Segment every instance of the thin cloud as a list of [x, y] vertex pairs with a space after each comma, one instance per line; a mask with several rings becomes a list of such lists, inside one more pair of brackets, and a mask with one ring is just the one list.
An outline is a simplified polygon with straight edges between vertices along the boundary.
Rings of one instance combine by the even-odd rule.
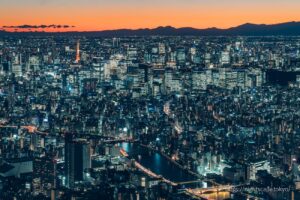
[[68, 25], [58, 25], [54, 24], [48, 25], [31, 25], [23, 24], [25, 25], [9, 26], [2, 26], [2, 28], [9, 29], [42, 29], [53, 28], [62, 29], [73, 28], [76, 26]]

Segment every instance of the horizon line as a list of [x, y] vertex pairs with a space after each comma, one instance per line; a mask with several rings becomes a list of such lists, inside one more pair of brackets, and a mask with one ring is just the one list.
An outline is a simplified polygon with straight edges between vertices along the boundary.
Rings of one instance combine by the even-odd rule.
[[[166, 28], [168, 27], [178, 29], [186, 28], [190, 28], [200, 30], [214, 29], [225, 30], [238, 27], [244, 25], [248, 24], [255, 25], [267, 25], [267, 26], [284, 24], [289, 23], [300, 23], [300, 21], [292, 20], [294, 21], [287, 21], [275, 23], [269, 23], [271, 24], [265, 23], [257, 23], [247, 22], [235, 25], [232, 25], [228, 27], [222, 28], [216, 26], [212, 26], [203, 28], [199, 28], [190, 26], [181, 26], [163, 25], [159, 25], [152, 27], [129, 28], [123, 28], [107, 29], [91, 30], [93, 29], [87, 30], [66, 30], [72, 28], [76, 27], [78, 26], [71, 26], [67, 28], [61, 29], [53, 29], [53, 31], [46, 30], [50, 28], [16, 28], [19, 26], [29, 25], [30, 26], [40, 26], [35, 24], [31, 25], [29, 24], [15, 25], [4, 25], [0, 27], [0, 31], [2, 31], [10, 33], [58, 33], [79, 32], [83, 32], [81, 33], [88, 32], [102, 32], [109, 31], [130, 30], [134, 31], [139, 30], [145, 30], [149, 29], [149, 30], [153, 29], [162, 28]], [[8, 30], [10, 29], [15, 29], [13, 30]]]

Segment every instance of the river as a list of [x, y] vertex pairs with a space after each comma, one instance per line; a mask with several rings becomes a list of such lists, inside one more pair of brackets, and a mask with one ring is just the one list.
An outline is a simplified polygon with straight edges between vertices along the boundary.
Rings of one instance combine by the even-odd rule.
[[[133, 158], [146, 168], [159, 175], [160, 175], [169, 180], [176, 183], [194, 181], [196, 181], [198, 178], [193, 175], [182, 169], [172, 162], [167, 158], [160, 154], [159, 152], [151, 150], [145, 147], [141, 146], [137, 143], [129, 143], [125, 142], [118, 145], [125, 150], [130, 157]], [[230, 197], [230, 192], [218, 192], [220, 193], [215, 193], [203, 194], [202, 198], [209, 199], [222, 200]], [[210, 187], [210, 184], [200, 181], [196, 183], [183, 184], [179, 186], [182, 188], [203, 188]]]
[[135, 143], [125, 143], [127, 142], [119, 144], [121, 148], [122, 148], [127, 152], [129, 156], [133, 158], [137, 161], [142, 165], [150, 170], [155, 173], [162, 176], [167, 179], [177, 183], [180, 182], [185, 182], [190, 181], [197, 180], [197, 177], [180, 168], [180, 167], [176, 165], [168, 159], [159, 153], [155, 151], [149, 150], [148, 148], [140, 146], [139, 144]]

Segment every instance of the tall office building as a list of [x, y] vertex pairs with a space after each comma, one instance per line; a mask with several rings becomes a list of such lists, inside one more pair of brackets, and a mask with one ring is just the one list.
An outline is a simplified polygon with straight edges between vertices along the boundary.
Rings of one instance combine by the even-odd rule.
[[226, 87], [226, 77], [227, 69], [225, 68], [219, 68], [219, 77], [218, 86], [224, 88]]
[[66, 182], [66, 186], [72, 189], [75, 185], [77, 183], [85, 180], [85, 170], [91, 167], [90, 146], [88, 142], [84, 139], [74, 139], [72, 135], [73, 134], [67, 134], [65, 138], [65, 164]]
[[79, 63], [80, 61], [80, 42], [78, 39], [77, 43], [76, 52], [76, 58], [75, 63]]
[[185, 49], [184, 47], [180, 47], [176, 50], [176, 54], [177, 64], [180, 65], [184, 65], [186, 61], [186, 56]]
[[120, 45], [120, 38], [114, 38], [113, 37], [112, 42], [113, 47], [119, 47]]
[[221, 61], [220, 59], [221, 65], [230, 64], [230, 53], [228, 51], [224, 51], [222, 52], [221, 53]]
[[164, 43], [159, 43], [158, 46], [158, 50], [159, 54], [165, 54], [166, 52], [166, 47]]
[[192, 86], [193, 90], [206, 90], [207, 88], [207, 76], [206, 71], [202, 70], [194, 70], [192, 74]]

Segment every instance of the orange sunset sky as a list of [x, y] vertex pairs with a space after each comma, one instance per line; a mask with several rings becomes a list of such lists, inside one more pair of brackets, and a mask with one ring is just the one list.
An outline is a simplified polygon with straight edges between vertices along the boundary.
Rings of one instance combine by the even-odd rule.
[[[252, 23], [264, 23], [268, 24], [292, 21], [300, 21], [300, 0], [195, 0], [110, 0], [106, 1], [102, 0], [0, 0], [0, 28], [10, 31], [14, 31], [16, 26], [27, 24], [30, 25], [39, 25], [43, 24], [48, 25], [52, 24], [59, 25], [69, 25], [74, 27], [54, 29], [50, 28], [42, 29], [48, 31], [87, 31], [126, 28], [151, 28], [169, 25], [176, 27], [188, 27], [203, 28], [212, 27], [227, 28], [249, 22]], [[3, 26], [13, 26], [10, 28], [3, 28]], [[40, 27], [34, 30], [42, 30]]]

